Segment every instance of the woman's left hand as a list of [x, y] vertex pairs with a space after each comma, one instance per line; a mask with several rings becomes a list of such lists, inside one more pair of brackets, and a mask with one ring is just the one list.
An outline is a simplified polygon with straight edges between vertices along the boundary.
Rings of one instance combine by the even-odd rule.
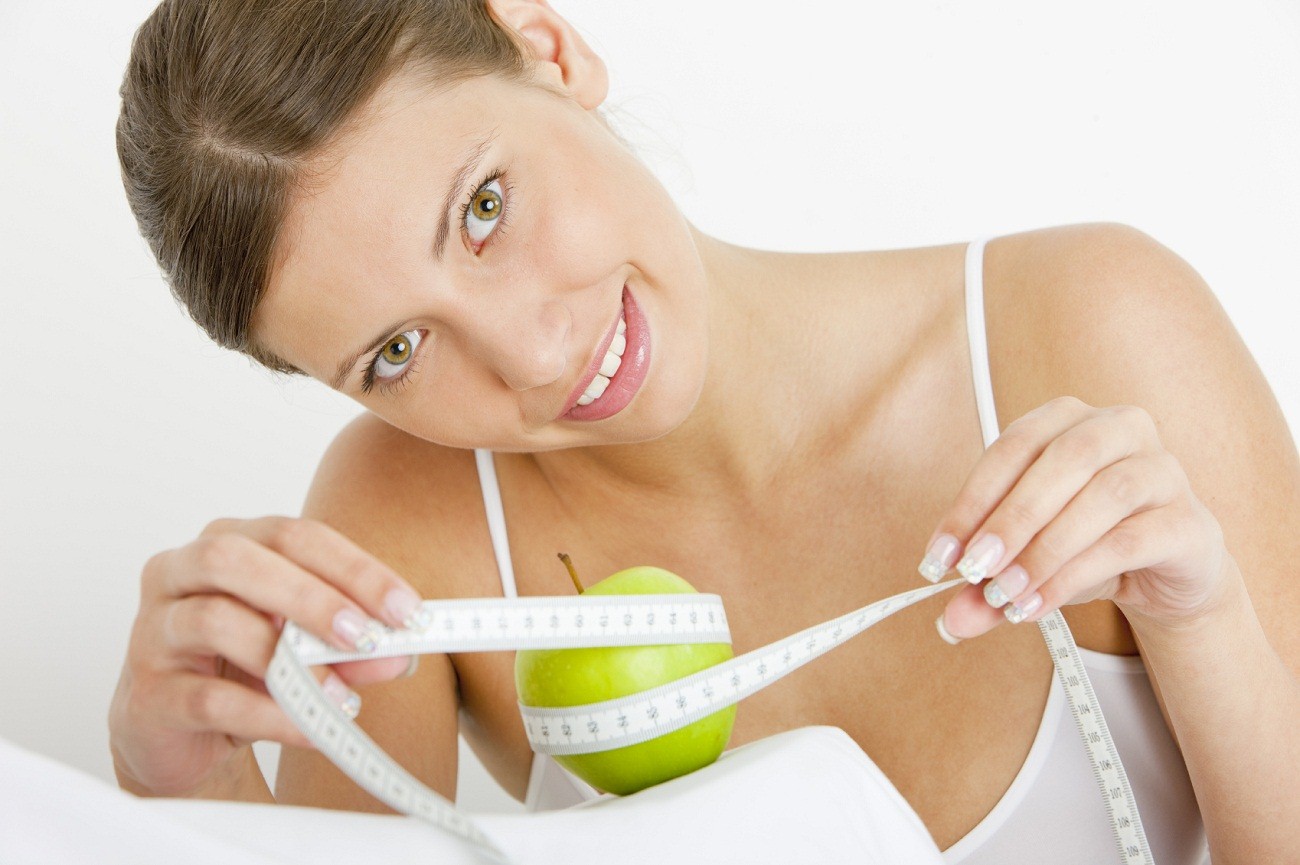
[[985, 451], [931, 538], [919, 572], [935, 582], [954, 565], [972, 585], [961, 588], [938, 621], [940, 633], [953, 640], [981, 635], [1003, 621], [1035, 621], [1065, 605], [1111, 598], [1124, 612], [1167, 626], [1193, 621], [1214, 608], [1226, 591], [1229, 556], [1218, 520], [1194, 494], [1180, 462], [1161, 445], [1153, 418], [1144, 409], [1126, 404], [1098, 409], [1069, 396], [1052, 400], [1011, 423]]

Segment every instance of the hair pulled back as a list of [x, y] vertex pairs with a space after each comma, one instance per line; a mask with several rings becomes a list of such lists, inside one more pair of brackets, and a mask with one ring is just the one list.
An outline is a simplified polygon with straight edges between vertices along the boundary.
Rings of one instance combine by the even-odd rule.
[[309, 160], [328, 146], [357, 110], [393, 75], [410, 68], [441, 88], [484, 74], [522, 82], [529, 78], [532, 62], [522, 38], [494, 18], [483, 0], [164, 0], [136, 31], [121, 89], [121, 110], [116, 126], [116, 146], [129, 205], [175, 299], [217, 344], [242, 353], [278, 373], [303, 374], [297, 367], [254, 343], [249, 323], [266, 287], [291, 193], [301, 183]]

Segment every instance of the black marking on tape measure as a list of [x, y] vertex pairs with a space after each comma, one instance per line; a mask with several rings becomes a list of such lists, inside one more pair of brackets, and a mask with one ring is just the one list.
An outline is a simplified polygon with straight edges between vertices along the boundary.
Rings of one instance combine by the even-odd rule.
[[[371, 654], [337, 651], [289, 622], [285, 626], [266, 677], [268, 691], [313, 743], [360, 786], [399, 812], [415, 816], [463, 838], [492, 862], [508, 863], [507, 857], [478, 826], [397, 764], [326, 697], [307, 667], [347, 660], [436, 652], [713, 642], [731, 642], [724, 609], [717, 595], [620, 596], [616, 602], [597, 596], [425, 601], [432, 616], [429, 628], [421, 632], [379, 628], [379, 648]], [[965, 581], [957, 579], [893, 596], [681, 679], [636, 694], [583, 706], [553, 708], [520, 706], [527, 735], [536, 751], [558, 755], [601, 751], [643, 742], [683, 727], [735, 703], [877, 623], [888, 614]], [[1133, 794], [1067, 625], [1058, 610], [1038, 622], [1085, 746], [1123, 858], [1132, 865], [1154, 865]], [[482, 615], [496, 613], [497, 634], [483, 634]], [[563, 634], [559, 614], [566, 607], [578, 607]], [[536, 635], [536, 618], [548, 617], [551, 634]], [[602, 631], [597, 635], [589, 624], [593, 618]], [[771, 666], [780, 657], [783, 667]]]

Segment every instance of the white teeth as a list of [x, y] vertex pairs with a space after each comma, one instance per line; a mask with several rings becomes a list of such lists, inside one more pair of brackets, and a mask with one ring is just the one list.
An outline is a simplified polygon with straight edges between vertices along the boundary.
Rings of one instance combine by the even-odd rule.
[[624, 318], [620, 316], [615, 336], [607, 350], [599, 371], [577, 402], [579, 406], [589, 405], [601, 396], [609, 385], [610, 380], [617, 371], [621, 364], [621, 358], [626, 346], [626, 324]]
[[610, 382], [609, 378], [601, 374], [597, 374], [582, 396], [578, 401], [577, 405], [586, 405], [596, 400], [604, 393]]
[[626, 346], [626, 337], [622, 334], [617, 334], [608, 347], [599, 372], [604, 375], [612, 378], [619, 366]]
[[611, 350], [606, 353], [599, 371], [601, 375], [612, 378], [619, 367], [621, 363], [621, 357]]
[[583, 394], [587, 396], [591, 396], [593, 399], [598, 398], [605, 392], [610, 382], [610, 378], [598, 373]]

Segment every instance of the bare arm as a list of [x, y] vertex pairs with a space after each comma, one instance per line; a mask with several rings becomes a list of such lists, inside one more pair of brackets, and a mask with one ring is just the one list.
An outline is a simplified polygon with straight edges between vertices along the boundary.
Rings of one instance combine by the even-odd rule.
[[[341, 432], [324, 456], [304, 504], [303, 515], [331, 525], [412, 582], [426, 599], [456, 595], [445, 567], [412, 550], [412, 536], [418, 532], [422, 549], [437, 549], [442, 541], [454, 545], [456, 534], [452, 508], [439, 509], [437, 485], [412, 484], [409, 467], [403, 466], [388, 432], [374, 419], [363, 416]], [[447, 654], [423, 655], [413, 676], [353, 688], [363, 701], [356, 723], [397, 762], [437, 793], [455, 802], [458, 764], [458, 693], [455, 669]], [[282, 749], [275, 785], [275, 798], [279, 803], [391, 814], [390, 809], [354, 783], [318, 751], [287, 746]], [[422, 497], [421, 511], [433, 506], [436, 517], [410, 525], [411, 503], [405, 496]], [[421, 454], [436, 459], [436, 450], [428, 449]]]
[[1095, 405], [1130, 403], [1144, 407], [1156, 421], [1161, 439], [1183, 468], [1193, 489], [1221, 526], [1226, 552], [1223, 569], [1228, 600], [1211, 615], [1185, 627], [1169, 628], [1130, 614], [1130, 622], [1168, 724], [1182, 752], [1197, 798], [1215, 865], [1293, 861], [1300, 844], [1300, 796], [1295, 792], [1300, 769], [1300, 634], [1292, 620], [1300, 604], [1300, 583], [1291, 571], [1300, 551], [1300, 456], [1275, 395], [1211, 289], [1189, 264], [1148, 236], [1127, 226], [1078, 229], [1078, 240], [1051, 247], [1033, 272], [1058, 276], [1039, 304], [1044, 355], [1059, 372], [1054, 391], [1074, 394]]
[[1178, 742], [1198, 796], [1215, 862], [1282, 862], [1300, 848], [1300, 822], [1297, 818], [1295, 773], [1300, 764], [1300, 738], [1295, 734], [1300, 716], [1300, 686], [1268, 640], [1234, 559], [1229, 555], [1224, 566], [1233, 589], [1229, 602], [1203, 621], [1182, 629], [1169, 629], [1129, 616], [1147, 665], [1159, 679], [1167, 720], [1178, 735]]

